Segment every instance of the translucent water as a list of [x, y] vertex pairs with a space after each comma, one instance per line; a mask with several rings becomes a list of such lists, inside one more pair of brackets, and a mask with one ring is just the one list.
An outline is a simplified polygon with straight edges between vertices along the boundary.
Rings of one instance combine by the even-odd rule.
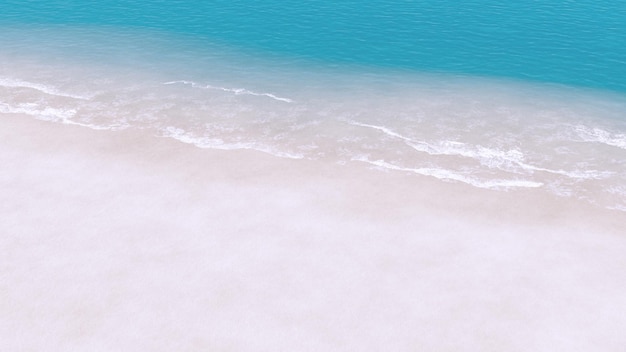
[[626, 220], [626, 2], [622, 0], [589, 1], [395, 0], [278, 1], [226, 0], [0, 0], [0, 351], [548, 351], [622, 351], [626, 343], [626, 242], [624, 237]]
[[342, 1], [336, 3], [267, 1], [164, 2], [106, 1], [88, 6], [72, 1], [27, 2], [5, 1], [0, 4], [0, 114], [26, 114], [41, 119], [101, 129], [139, 128], [204, 148], [260, 150], [281, 157], [349, 163], [470, 184], [475, 187], [502, 190], [539, 187], [557, 196], [582, 198], [606, 208], [626, 210], [626, 104], [625, 45], [623, 2], [534, 3], [501, 5], [490, 1], [474, 1], [460, 5], [449, 2], [367, 2]]

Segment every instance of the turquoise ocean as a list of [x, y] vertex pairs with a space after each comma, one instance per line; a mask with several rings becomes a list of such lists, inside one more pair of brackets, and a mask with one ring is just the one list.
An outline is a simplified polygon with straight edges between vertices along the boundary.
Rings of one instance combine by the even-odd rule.
[[422, 0], [357, 1], [223, 0], [208, 1], [106, 0], [95, 2], [72, 0], [0, 0], [0, 115], [11, 114], [97, 129], [138, 129], [205, 148], [257, 150], [285, 158], [308, 159], [431, 177], [497, 191], [540, 189], [557, 196], [582, 199], [603, 208], [626, 211], [626, 2], [620, 0], [592, 1], [536, 0], [527, 2]]

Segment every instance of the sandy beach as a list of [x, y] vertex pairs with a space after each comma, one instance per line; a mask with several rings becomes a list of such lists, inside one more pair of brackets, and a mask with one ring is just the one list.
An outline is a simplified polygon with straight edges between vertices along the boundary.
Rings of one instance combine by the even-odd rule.
[[626, 257], [625, 212], [602, 209], [583, 202], [531, 190], [500, 192], [398, 172], [385, 172], [354, 164], [339, 165], [322, 161], [290, 160], [254, 151], [224, 151], [200, 148], [139, 130], [103, 131], [42, 121], [16, 114], [3, 114], [0, 125], [0, 351], [450, 351], [622, 351], [626, 343]]

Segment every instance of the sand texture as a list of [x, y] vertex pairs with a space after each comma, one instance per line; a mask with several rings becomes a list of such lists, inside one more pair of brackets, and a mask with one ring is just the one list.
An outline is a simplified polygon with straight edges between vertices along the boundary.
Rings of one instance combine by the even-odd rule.
[[45, 122], [16, 114], [4, 114], [0, 122], [0, 351], [547, 351], [623, 351], [626, 343], [626, 214], [532, 190], [500, 192], [413, 175], [317, 161], [283, 159], [254, 151], [220, 151], [200, 148], [132, 129], [112, 132]]

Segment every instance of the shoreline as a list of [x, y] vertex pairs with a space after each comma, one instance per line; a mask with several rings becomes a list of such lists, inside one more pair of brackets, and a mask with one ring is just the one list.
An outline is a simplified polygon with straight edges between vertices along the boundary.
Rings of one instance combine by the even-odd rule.
[[317, 161], [283, 159], [253, 151], [227, 151], [203, 149], [136, 130], [102, 131], [35, 120], [29, 117], [4, 115], [0, 121], [0, 189], [8, 201], [1, 206], [0, 245], [8, 255], [0, 261], [0, 275], [5, 283], [0, 296], [0, 341], [9, 350], [47, 349], [204, 350], [412, 350], [416, 348], [441, 351], [473, 346], [478, 350], [591, 350], [618, 351], [625, 343], [624, 299], [626, 238], [622, 232], [626, 214], [546, 194], [538, 190], [499, 192], [417, 176]]
[[53, 156], [60, 153], [70, 158], [78, 159], [92, 156], [106, 165], [119, 163], [139, 174], [149, 173], [156, 177], [169, 178], [168, 182], [175, 182], [186, 187], [203, 187], [215, 182], [254, 183], [287, 186], [294, 189], [307, 185], [338, 183], [333, 187], [327, 187], [329, 193], [350, 193], [343, 196], [367, 197], [367, 192], [375, 193], [377, 199], [388, 204], [391, 211], [397, 211], [407, 206], [418, 209], [425, 203], [430, 209], [457, 216], [466, 211], [470, 218], [480, 217], [485, 212], [487, 220], [494, 213], [504, 223], [524, 226], [543, 221], [556, 224], [579, 220], [584, 227], [584, 216], [598, 220], [593, 224], [604, 224], [608, 232], [621, 234], [619, 226], [621, 222], [613, 219], [626, 219], [626, 212], [601, 208], [577, 199], [571, 199], [548, 194], [541, 189], [495, 190], [482, 189], [459, 182], [447, 182], [428, 176], [416, 175], [409, 172], [380, 170], [360, 162], [354, 162], [343, 165], [321, 160], [309, 160], [282, 158], [254, 150], [223, 150], [197, 147], [168, 137], [159, 137], [137, 129], [111, 131], [38, 120], [28, 116], [4, 116], [1, 122], [4, 126], [2, 140], [4, 146], [14, 150], [35, 151], [42, 155]]

